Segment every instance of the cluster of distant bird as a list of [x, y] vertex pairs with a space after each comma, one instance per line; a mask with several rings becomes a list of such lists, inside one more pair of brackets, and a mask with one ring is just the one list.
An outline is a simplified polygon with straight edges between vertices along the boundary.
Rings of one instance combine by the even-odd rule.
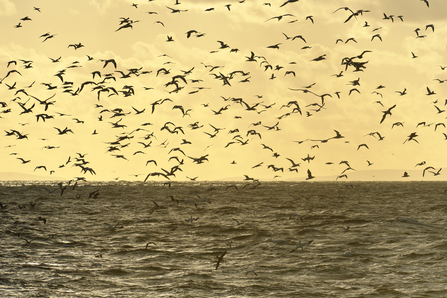
[[[159, 68], [152, 70], [143, 70], [144, 67], [122, 68], [114, 58], [98, 59], [85, 54], [85, 58], [81, 58], [62, 70], [58, 70], [54, 75], [60, 80], [60, 84], [39, 82], [55, 94], [45, 99], [33, 91], [35, 80], [29, 86], [18, 86], [14, 79], [28, 74], [27, 70], [33, 68], [33, 61], [21, 59], [7, 61], [5, 75], [0, 78], [0, 82], [13, 97], [10, 101], [0, 101], [2, 118], [14, 113], [20, 119], [26, 114], [33, 114], [40, 107], [40, 112], [35, 114], [36, 122], [52, 122], [61, 117], [71, 117], [75, 124], [84, 124], [85, 121], [65, 113], [51, 112], [59, 106], [55, 97], [64, 95], [79, 96], [84, 95], [87, 88], [96, 94], [97, 102], [94, 107], [99, 110], [97, 120], [102, 123], [106, 113], [117, 120], [109, 122], [111, 129], [127, 129], [127, 125], [122, 122], [125, 117], [143, 114], [150, 108], [150, 114], [154, 114], [157, 109], [170, 103], [172, 111], [179, 110], [181, 118], [197, 116], [192, 109], [180, 104], [175, 98], [161, 98], [142, 108], [134, 107], [132, 103], [126, 108], [109, 109], [106, 102], [101, 102], [104, 96], [121, 96], [130, 98], [140, 93], [135, 86], [128, 83], [130, 78], [136, 80], [141, 76], [150, 76], [155, 79], [171, 78], [164, 83], [165, 91], [170, 95], [180, 94], [186, 96], [183, 89], [209, 81], [205, 78], [190, 78], [200, 66], [202, 72], [206, 71], [224, 86], [234, 86], [234, 80], [238, 78], [237, 84], [250, 83], [250, 72], [242, 69], [223, 72], [224, 65], [213, 65], [203, 62], [186, 70], [176, 70], [168, 69], [164, 66], [173, 62], [168, 61]], [[341, 99], [341, 91], [330, 93], [313, 92], [315, 83], [299, 88], [288, 88], [292, 91], [312, 96], [317, 100], [304, 106], [296, 99], [278, 105], [276, 112], [281, 111], [281, 115], [270, 118], [262, 116], [262, 120], [250, 123], [244, 132], [242, 126], [227, 130], [231, 137], [226, 144], [225, 148], [250, 144], [257, 140], [261, 141], [264, 132], [275, 132], [280, 130], [280, 121], [287, 117], [312, 116], [327, 109], [326, 98], [332, 98], [332, 93]], [[201, 130], [209, 126], [212, 132], [202, 131], [211, 139], [223, 136], [220, 132], [226, 129], [210, 123], [205, 127], [198, 119], [187, 125], [191, 132], [185, 133], [185, 127], [175, 124], [173, 119], [159, 126], [158, 136], [168, 134], [168, 138], [156, 147], [168, 148], [170, 136], [183, 135], [182, 139], [178, 146], [170, 147], [168, 162], [174, 160], [178, 163], [169, 169], [161, 168], [146, 175], [145, 182], [152, 177], [163, 177], [169, 180], [181, 171], [187, 157], [192, 163], [199, 164], [209, 162], [210, 154], [195, 156], [187, 154], [183, 148], [194, 143], [186, 138], [192, 131]], [[129, 146], [143, 146], [132, 155], [145, 155], [156, 138], [156, 130], [151, 131], [147, 128], [156, 124], [147, 122], [120, 134], [115, 140], [108, 141], [107, 152], [117, 159], [130, 160], [123, 154], [113, 154]], [[200, 104], [214, 115], [221, 115], [227, 112], [230, 108], [238, 112], [247, 111], [260, 115], [265, 112], [273, 111], [277, 102], [265, 104], [263, 96], [255, 94], [259, 101], [254, 103], [240, 97], [227, 97], [213, 98], [213, 105], [225, 103], [218, 108], [211, 108], [209, 103]], [[269, 80], [277, 79], [281, 70], [285, 76], [296, 76], [295, 71], [278, 64], [270, 63], [267, 58], [250, 51], [249, 55], [244, 56], [247, 64], [257, 63], [264, 73], [270, 71]], [[343, 70], [333, 76], [340, 78], [349, 70], [356, 72], [364, 72], [369, 62], [362, 59], [372, 50], [364, 50], [359, 54], [343, 58], [341, 62]], [[90, 73], [93, 79], [82, 82], [69, 81], [70, 73], [88, 63], [99, 63], [103, 67]], [[59, 165], [59, 169], [63, 168], [74, 160], [72, 165], [78, 167], [82, 174], [97, 174], [85, 158], [85, 154], [78, 153]], [[276, 172], [284, 172], [285, 167], [290, 172], [298, 172], [299, 163], [288, 157], [285, 158], [292, 164], [286, 167], [266, 162], [266, 168]], [[346, 138], [338, 131], [334, 130], [336, 135], [325, 139], [306, 139], [295, 143], [314, 142], [310, 149], [318, 148], [327, 141]], [[344, 22], [356, 20], [369, 10], [353, 10], [348, 7], [341, 7], [332, 12], [344, 11], [350, 14]], [[116, 32], [132, 28], [140, 20], [133, 20], [129, 17], [121, 17]], [[16, 128], [4, 129], [7, 137], [15, 136], [17, 140], [28, 140], [28, 134]], [[238, 53], [241, 49], [232, 47], [222, 40], [217, 40], [218, 46], [211, 53], [227, 50], [231, 53]], [[360, 94], [360, 78], [347, 82], [352, 88], [347, 92], [348, 96], [354, 93]], [[396, 103], [382, 112], [382, 118], [378, 117], [379, 125], [392, 116], [392, 110], [396, 108]], [[58, 135], [76, 135], [72, 128], [53, 126]], [[264, 143], [259, 143], [261, 150], [268, 150], [272, 152], [272, 157], [275, 161], [282, 155]], [[287, 42], [298, 39], [307, 44], [306, 38], [301, 35], [289, 36], [281, 31]], [[205, 33], [194, 30], [188, 30], [185, 38], [204, 37]], [[188, 95], [196, 94], [210, 88], [202, 85], [193, 87]], [[57, 34], [47, 33], [40, 35], [42, 43], [54, 38]], [[265, 22], [273, 20], [281, 21], [285, 17], [295, 17], [288, 13], [269, 18]], [[421, 121], [417, 126], [428, 126], [435, 124], [435, 129], [446, 126], [443, 122], [427, 124]], [[355, 170], [345, 161], [340, 161], [348, 166], [337, 178], [347, 178], [346, 170]], [[417, 141], [418, 134], [413, 131], [403, 142]], [[308, 61], [313, 63], [327, 59], [327, 54], [322, 54]], [[82, 43], [69, 44], [68, 48], [78, 50], [85, 47]], [[383, 20], [394, 22], [394, 15], [383, 13]], [[300, 159], [309, 164], [315, 157], [308, 154]], [[188, 9], [176, 9], [166, 6], [173, 13], [186, 13]], [[438, 100], [433, 102], [438, 115], [446, 111], [438, 106]], [[439, 176], [440, 171], [428, 166], [423, 174], [427, 171]], [[345, 41], [337, 38], [336, 43], [357, 42], [353, 36]], [[385, 137], [377, 131], [368, 134], [381, 140]], [[15, 28], [22, 28], [22, 22], [33, 21], [26, 15]], [[380, 85], [372, 93], [383, 97], [380, 90], [387, 87]], [[56, 65], [61, 62], [62, 57], [50, 58], [51, 62]], [[278, 43], [265, 48], [279, 50], [282, 43]], [[306, 180], [315, 178], [310, 169], [307, 169]], [[153, 164], [158, 167], [157, 161], [149, 158], [144, 165]], [[25, 165], [32, 160], [21, 157], [16, 157]], [[47, 170], [46, 165], [36, 165], [34, 170]], [[424, 28], [434, 33], [435, 29], [433, 24], [429, 24]], [[434, 90], [427, 87], [427, 97], [436, 94]], [[371, 42], [376, 38], [382, 41], [381, 34], [377, 33], [371, 37]], [[133, 143], [122, 144], [137, 137], [143, 140]], [[394, 122], [390, 128], [403, 126], [403, 122]], [[357, 146], [357, 150], [370, 148], [364, 143]], [[407, 95], [407, 88], [402, 91], [394, 91], [402, 96]], [[418, 27], [415, 31], [417, 38], [428, 37], [419, 33]], [[264, 166], [263, 161], [251, 167], [252, 169]], [[61, 147], [48, 145], [43, 147], [48, 150]], [[283, 3], [280, 7], [297, 2], [289, 0]], [[173, 36], [168, 36], [166, 42], [174, 42]], [[126, 84], [119, 87], [122, 79], [127, 79]], [[314, 23], [313, 15], [305, 18]], [[231, 12], [231, 4], [227, 4], [226, 9]], [[313, 48], [307, 45], [301, 49], [307, 50]], [[35, 11], [41, 13], [41, 8], [34, 7]], [[95, 128], [91, 135], [99, 134]], [[440, 83], [444, 83], [443, 79], [435, 78]], [[144, 87], [146, 92], [154, 87]], [[269, 120], [275, 125], [265, 125]], [[363, 27], [370, 27], [366, 20]], [[237, 113], [233, 118], [242, 119]], [[160, 57], [172, 58], [168, 55], [164, 54]], [[53, 174], [56, 169], [50, 169], [49, 173]], [[156, 21], [160, 25], [164, 26], [164, 22]], [[138, 4], [131, 5], [139, 10]], [[367, 165], [371, 166], [373, 162], [367, 161]], [[154, 10], [148, 14], [158, 14]], [[373, 32], [382, 29], [378, 26]], [[140, 131], [146, 134], [137, 136]], [[396, 17], [403, 21], [402, 15]], [[288, 67], [297, 63], [292, 61]], [[384, 106], [380, 100], [375, 102]], [[418, 57], [412, 52], [413, 59]], [[29, 123], [17, 123], [24, 126]], [[407, 171], [402, 177], [408, 177]], [[179, 0], [173, 5], [180, 5]], [[262, 5], [271, 6], [270, 2]], [[442, 132], [446, 140], [447, 134]], [[17, 151], [11, 155], [19, 155]], [[233, 159], [232, 164], [238, 163]], [[428, 1], [424, 1], [428, 7]]]

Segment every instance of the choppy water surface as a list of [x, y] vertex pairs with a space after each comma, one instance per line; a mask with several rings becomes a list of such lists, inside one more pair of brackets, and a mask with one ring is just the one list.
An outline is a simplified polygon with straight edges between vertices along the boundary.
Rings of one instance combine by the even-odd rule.
[[[79, 183], [75, 188], [67, 187], [62, 195], [56, 183], [39, 184], [35, 183], [3, 182], [0, 189], [0, 202], [7, 206], [0, 212], [0, 290], [2, 297], [277, 297], [447, 297], [447, 243], [445, 230], [447, 219], [447, 184], [440, 182], [356, 182], [351, 184], [331, 182], [295, 183], [263, 183], [257, 186], [243, 182], [207, 183], [174, 183], [170, 188], [161, 184], [125, 183]], [[225, 252], [222, 262], [216, 270], [217, 257]], [[312, 244], [297, 248], [298, 243], [311, 240]]]

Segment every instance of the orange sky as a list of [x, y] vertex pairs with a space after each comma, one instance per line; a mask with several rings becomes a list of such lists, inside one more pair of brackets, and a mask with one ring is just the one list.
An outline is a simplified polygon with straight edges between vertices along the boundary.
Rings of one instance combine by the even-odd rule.
[[[0, 25], [2, 29], [2, 42], [0, 46], [0, 100], [4, 106], [0, 109], [2, 172], [13, 172], [66, 179], [85, 177], [89, 180], [108, 180], [115, 179], [143, 181], [149, 173], [175, 172], [170, 180], [185, 180], [195, 177], [199, 180], [244, 179], [244, 175], [263, 180], [305, 180], [308, 169], [317, 180], [344, 180], [376, 180], [382, 171], [390, 170], [384, 179], [401, 180], [404, 170], [415, 180], [443, 179], [441, 175], [434, 176], [445, 164], [446, 127], [445, 123], [447, 69], [446, 18], [447, 1], [429, 1], [430, 8], [421, 0], [369, 1], [344, 1], [302, 0], [281, 6], [283, 1], [229, 1], [182, 1], [176, 6], [175, 0], [131, 1], [17, 1], [0, 0]], [[147, 180], [166, 181], [164, 176], [150, 176]], [[110, 63], [104, 68], [107, 59], [116, 60], [117, 69]], [[36, 121], [38, 114], [47, 115], [49, 119]], [[381, 124], [384, 112], [395, 105]], [[48, 108], [38, 102], [48, 98]], [[74, 131], [59, 135], [57, 129]], [[308, 155], [315, 158], [309, 162], [304, 160]], [[406, 141], [413, 132], [418, 136]], [[363, 63], [362, 71], [353, 71]], [[181, 11], [172, 14], [170, 7]], [[336, 138], [336, 130], [344, 137]], [[255, 61], [248, 61], [253, 52]], [[186, 33], [195, 30], [188, 39]], [[102, 75], [93, 77], [95, 70]], [[325, 59], [312, 61], [321, 56]]]

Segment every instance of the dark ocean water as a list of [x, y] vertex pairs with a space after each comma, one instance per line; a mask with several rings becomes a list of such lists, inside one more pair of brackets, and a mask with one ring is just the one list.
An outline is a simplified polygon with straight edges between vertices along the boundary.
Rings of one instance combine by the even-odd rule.
[[[109, 183], [78, 182], [77, 187], [68, 186], [62, 195], [58, 183], [16, 182], [2, 182], [0, 189], [0, 201], [5, 207], [0, 214], [0, 297], [333, 297], [447, 297], [447, 243], [445, 230], [447, 221], [447, 182], [333, 182], [263, 183], [229, 182], [173, 183], [171, 187], [159, 184], [125, 182]], [[216, 270], [217, 258], [225, 252], [222, 261]], [[309, 245], [299, 247], [299, 242], [312, 241]]]

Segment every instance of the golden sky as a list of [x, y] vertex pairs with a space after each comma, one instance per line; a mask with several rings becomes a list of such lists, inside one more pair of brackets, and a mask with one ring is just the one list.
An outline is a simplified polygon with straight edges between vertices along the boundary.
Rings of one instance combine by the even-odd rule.
[[[89, 180], [143, 180], [151, 173], [173, 173], [170, 180], [196, 180], [244, 179], [244, 175], [263, 180], [305, 180], [309, 169], [315, 180], [363, 180], [442, 179], [442, 175], [433, 175], [445, 165], [447, 82], [447, 56], [447, 2], [442, 0], [414, 0], [346, 0], [254, 1], [206, 1], [170, 0], [134, 1], [114, 0], [44, 1], [18, 1], [0, 0], [0, 25], [2, 29], [0, 48], [0, 110], [2, 171], [37, 175], [42, 178], [63, 178], [85, 177]], [[149, 176], [147, 180], [166, 181], [164, 176]], [[116, 69], [112, 63], [104, 64], [109, 59], [116, 61]], [[405, 170], [410, 178], [402, 178]]]

